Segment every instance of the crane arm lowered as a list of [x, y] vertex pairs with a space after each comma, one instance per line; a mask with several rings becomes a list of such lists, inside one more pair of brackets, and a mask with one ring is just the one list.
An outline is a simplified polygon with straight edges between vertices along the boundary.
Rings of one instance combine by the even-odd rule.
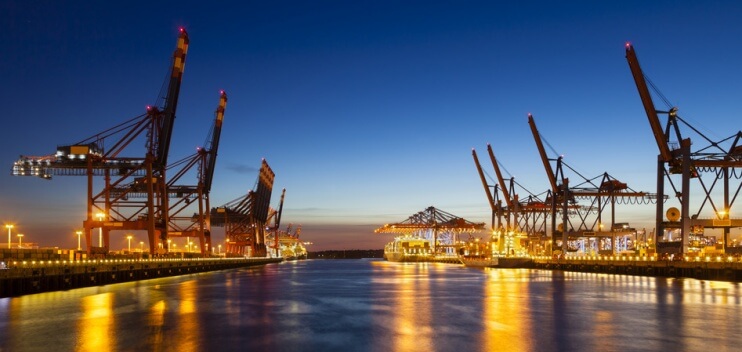
[[663, 161], [668, 162], [673, 159], [666, 137], [658, 117], [657, 111], [655, 107], [649, 91], [635, 52], [633, 47], [630, 43], [626, 43], [626, 57], [639, 94], [659, 149], [660, 155]]
[[162, 167], [166, 166], [175, 117], [177, 105], [189, 41], [187, 32], [181, 28], [180, 34], [174, 54], [165, 103], [162, 113], [162, 119], [159, 125], [159, 137], [157, 141], [157, 150], [155, 156], [156, 163]]
[[512, 200], [498, 164], [490, 144], [488, 144], [487, 147], [490, 158], [495, 170], [503, 197], [504, 197], [509, 208], [514, 208], [513, 200]]
[[528, 116], [528, 122], [530, 126], [532, 133], [540, 155], [551, 186], [553, 192], [558, 192], [558, 188], [554, 172], [551, 167], [547, 156], [539, 133], [532, 115], [530, 113]]

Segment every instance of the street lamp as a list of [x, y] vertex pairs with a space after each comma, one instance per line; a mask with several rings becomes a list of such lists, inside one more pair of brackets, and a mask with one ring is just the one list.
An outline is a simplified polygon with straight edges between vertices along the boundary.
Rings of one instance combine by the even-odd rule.
[[77, 249], [78, 251], [81, 250], [81, 237], [82, 231], [76, 231], [76, 233], [78, 237], [78, 244]]
[[17, 234], [17, 236], [19, 240], [18, 248], [21, 248], [22, 246], [22, 239], [24, 236], [24, 234]]
[[172, 239], [168, 239], [167, 241], [168, 245], [167, 251], [170, 252], [171, 245], [172, 241]]
[[15, 225], [10, 224], [6, 224], [5, 226], [8, 230], [8, 247], [10, 250], [11, 246], [11, 231], [14, 226]]
[[140, 241], [140, 252], [143, 252], [143, 241]]
[[222, 245], [220, 243], [218, 246], [218, 250], [217, 254], [220, 254]]
[[[103, 247], [102, 242], [103, 238], [102, 233], [103, 228], [103, 224], [101, 223], [99, 230], [99, 247]], [[97, 213], [96, 215], [100, 221], [102, 222], [105, 215], [104, 213]]]
[[127, 236], [128, 244], [128, 252], [131, 253], [131, 242], [132, 236], [130, 235]]

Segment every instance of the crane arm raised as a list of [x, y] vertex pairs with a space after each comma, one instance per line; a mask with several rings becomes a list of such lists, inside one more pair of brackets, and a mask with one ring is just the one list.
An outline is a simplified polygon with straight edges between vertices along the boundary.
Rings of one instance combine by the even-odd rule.
[[496, 208], [494, 201], [493, 196], [486, 181], [485, 177], [477, 156], [476, 151], [472, 148], [472, 153], [474, 161], [482, 183], [485, 190], [489, 205], [490, 205], [494, 212]]
[[174, 52], [172, 65], [164, 108], [161, 114], [163, 114], [157, 144], [157, 151], [155, 157], [156, 163], [164, 168], [167, 164], [167, 161], [172, 134], [176, 111], [179, 94], [189, 42], [188, 34], [185, 30], [181, 28], [176, 48]]
[[502, 193], [506, 201], [508, 207], [512, 209], [514, 205], [505, 182], [494, 154], [490, 144], [489, 143], [487, 147], [490, 158], [495, 170], [498, 180], [500, 186], [500, 190]]
[[672, 160], [671, 152], [667, 142], [667, 139], [663, 130], [656, 110], [635, 52], [633, 47], [630, 43], [626, 43], [626, 57], [641, 99], [647, 116], [659, 149], [661, 158], [666, 162]]
[[553, 192], [558, 192], [558, 188], [555, 175], [552, 169], [547, 156], [539, 133], [532, 115], [530, 113], [528, 116], [528, 122], [530, 126], [532, 133], [540, 155], [548, 178]]
[[206, 167], [204, 173], [204, 182], [205, 192], [208, 194], [211, 188], [215, 167], [223, 121], [227, 100], [227, 96], [225, 92], [221, 90], [219, 104], [215, 113], [216, 117], [215, 118], [212, 134], [207, 156]]

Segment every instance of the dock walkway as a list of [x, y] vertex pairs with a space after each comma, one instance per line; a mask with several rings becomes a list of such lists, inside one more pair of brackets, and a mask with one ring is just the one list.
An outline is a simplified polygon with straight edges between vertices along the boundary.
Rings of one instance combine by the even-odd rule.
[[68, 261], [64, 260], [32, 261], [4, 261], [5, 268], [0, 268], [0, 297], [17, 296], [27, 294], [70, 289], [140, 280], [252, 266], [281, 262], [282, 258], [212, 258], [120, 259]]

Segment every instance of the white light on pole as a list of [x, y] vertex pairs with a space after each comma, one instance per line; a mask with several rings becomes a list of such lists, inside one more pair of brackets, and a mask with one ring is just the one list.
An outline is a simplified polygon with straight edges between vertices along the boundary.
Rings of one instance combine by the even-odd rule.
[[8, 247], [10, 250], [11, 246], [11, 231], [14, 226], [15, 225], [10, 224], [6, 224], [5, 226], [8, 230]]
[[[102, 241], [103, 241], [102, 231], [103, 229], [103, 225], [102, 223], [99, 229], [99, 247], [103, 247]], [[105, 214], [101, 213], [99, 213], [95, 216], [97, 216], [100, 222], [102, 222], [104, 217], [105, 217]]]
[[78, 251], [81, 250], [81, 239], [82, 231], [76, 231], [76, 233], [78, 237], [78, 244], [77, 249]]
[[18, 248], [21, 248], [22, 246], [22, 239], [24, 236], [24, 234], [17, 234], [17, 236], [19, 240]]
[[131, 253], [131, 242], [132, 236], [130, 235], [127, 236], [128, 244], [128, 252]]

